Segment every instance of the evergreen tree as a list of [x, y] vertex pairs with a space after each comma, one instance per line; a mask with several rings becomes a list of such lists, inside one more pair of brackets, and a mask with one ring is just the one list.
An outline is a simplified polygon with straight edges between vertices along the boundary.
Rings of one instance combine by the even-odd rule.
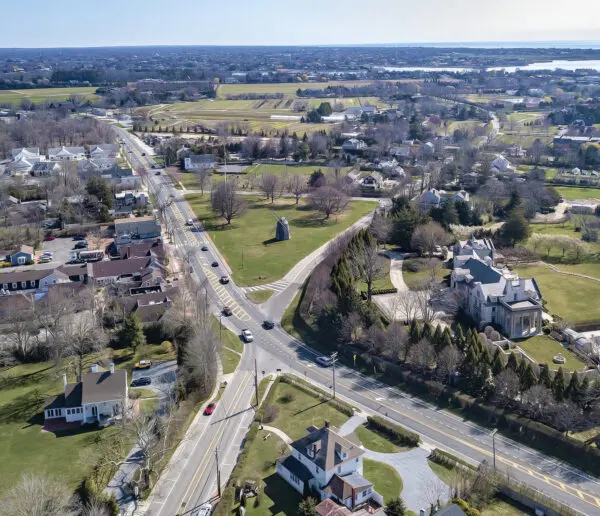
[[422, 337], [430, 343], [432, 343], [434, 334], [435, 333], [431, 324], [430, 323], [426, 323], [423, 328]]
[[518, 211], [514, 211], [509, 216], [500, 230], [503, 239], [513, 247], [519, 242], [526, 241], [530, 234], [530, 228], [529, 223], [525, 218], [522, 213]]
[[440, 340], [440, 342], [437, 348], [436, 347], [436, 351], [440, 351], [446, 347], [448, 346], [452, 346], [453, 344], [452, 338], [450, 332], [448, 331], [444, 331]]
[[590, 389], [590, 381], [588, 375], [584, 375], [584, 377], [581, 383], [578, 399], [576, 401], [578, 404], [583, 406], [585, 403], [585, 401]]
[[413, 345], [420, 341], [422, 337], [422, 333], [420, 323], [416, 319], [412, 319], [409, 331], [409, 342]]
[[579, 378], [578, 372], [574, 371], [571, 376], [571, 378], [565, 392], [565, 396], [569, 398], [573, 401], [577, 403], [580, 397], [581, 393], [581, 384]]
[[508, 358], [507, 367], [511, 369], [515, 372], [519, 371], [518, 370], [518, 364], [516, 356], [514, 353], [510, 353]]
[[441, 326], [438, 324], [435, 329], [434, 333], [432, 337], [432, 343], [436, 349], [440, 348], [441, 350], [442, 338], [442, 333]]
[[525, 375], [526, 368], [527, 366], [526, 361], [522, 356], [518, 362], [518, 366], [516, 372], [519, 377], [520, 380], [522, 381]]
[[464, 335], [462, 326], [463, 325], [459, 324], [456, 326], [454, 338], [454, 343], [457, 347], [459, 349], [464, 352], [466, 344], [466, 339]]
[[564, 399], [565, 387], [565, 380], [563, 371], [562, 367], [560, 367], [554, 377], [552, 384], [552, 391], [555, 399], [558, 403]]
[[544, 365], [540, 365], [540, 376], [538, 380], [538, 384], [544, 386], [549, 389], [552, 387], [552, 381], [549, 374], [549, 369], [547, 365], [543, 364]]
[[140, 347], [146, 345], [146, 338], [143, 329], [143, 325], [138, 315], [134, 313], [132, 313], [125, 318], [121, 331], [121, 340], [124, 345], [129, 346], [135, 351]]
[[402, 498], [398, 496], [398, 497], [387, 501], [385, 507], [385, 514], [389, 516], [403, 516], [406, 514], [407, 510], [405, 503]]
[[316, 512], [316, 507], [317, 503], [315, 498], [311, 497], [306, 497], [299, 503], [298, 514], [302, 516], [315, 516]]
[[492, 364], [492, 371], [495, 377], [499, 374], [504, 370], [505, 366], [503, 355], [499, 347], [498, 349], [497, 347]]
[[523, 392], [536, 385], [537, 379], [530, 363], [528, 363], [525, 369], [523, 374], [520, 378], [520, 387]]

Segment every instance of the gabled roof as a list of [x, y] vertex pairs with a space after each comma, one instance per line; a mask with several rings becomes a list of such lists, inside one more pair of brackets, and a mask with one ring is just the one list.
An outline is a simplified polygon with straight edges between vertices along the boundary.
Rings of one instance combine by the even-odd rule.
[[192, 163], [212, 163], [214, 162], [214, 158], [212, 154], [200, 154], [196, 155], [191, 155], [187, 158], [185, 159], [189, 159]]
[[40, 151], [39, 153], [39, 148], [36, 148], [33, 147], [29, 148], [20, 148], [12, 149], [11, 152], [11, 156], [14, 160], [17, 156], [21, 155], [23, 157], [39, 157]]
[[116, 144], [97, 144], [95, 145], [91, 145], [90, 148], [90, 154], [95, 153], [93, 154], [110, 153], [114, 153], [118, 152], [118, 145]]
[[108, 277], [138, 274], [145, 274], [147, 268], [151, 265], [152, 259], [151, 257], [142, 257], [140, 258], [133, 258], [125, 260], [103, 261], [95, 262], [90, 264], [91, 272], [90, 276], [95, 279], [100, 279]]
[[82, 147], [66, 147], [62, 146], [57, 148], [48, 148], [48, 156], [67, 156], [79, 154], [84, 154], [86, 150]]
[[281, 461], [281, 465], [286, 468], [286, 469], [304, 482], [310, 481], [313, 477], [312, 473], [301, 462], [291, 455], [289, 455]]
[[487, 265], [483, 262], [474, 258], [470, 258], [460, 269], [469, 269], [473, 282], [480, 282], [483, 284], [488, 284], [497, 283], [502, 279], [502, 274], [496, 269]]
[[88, 373], [83, 375], [81, 383], [82, 387], [82, 398], [81, 400], [83, 404], [118, 400], [124, 398], [127, 388], [127, 374], [126, 370], [116, 370], [112, 374], [108, 371], [96, 373]]

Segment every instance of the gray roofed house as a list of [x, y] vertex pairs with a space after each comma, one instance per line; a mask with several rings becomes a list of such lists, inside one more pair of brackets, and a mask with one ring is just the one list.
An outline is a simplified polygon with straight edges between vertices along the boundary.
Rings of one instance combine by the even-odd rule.
[[154, 257], [144, 257], [140, 258], [132, 258], [125, 260], [117, 260], [93, 262], [88, 264], [88, 278], [99, 284], [125, 283], [132, 287], [139, 286], [148, 286], [160, 284], [166, 274], [165, 268]]
[[491, 265], [494, 265], [496, 252], [495, 247], [491, 239], [484, 238], [480, 239], [471, 238], [471, 239], [464, 241], [458, 241], [453, 248], [453, 266], [454, 268], [462, 266], [467, 261], [471, 258], [476, 258], [485, 262], [488, 257], [491, 261]]
[[215, 168], [215, 162], [213, 154], [201, 154], [199, 155], [191, 155], [184, 158], [184, 168], [186, 171], [209, 170]]
[[116, 144], [99, 144], [95, 145], [91, 145], [89, 150], [90, 158], [98, 159], [99, 158], [117, 158], [119, 151], [119, 146]]
[[39, 148], [35, 147], [29, 148], [17, 148], [11, 150], [11, 156], [13, 161], [17, 160], [21, 158], [33, 160], [37, 159], [38, 161], [40, 158], [40, 152]]
[[31, 170], [31, 175], [38, 177], [45, 177], [53, 175], [60, 171], [60, 166], [58, 163], [45, 161], [39, 161], [34, 164]]
[[69, 384], [65, 373], [63, 380], [64, 388], [61, 394], [47, 398], [44, 407], [44, 414], [46, 422], [50, 420], [86, 423], [99, 422], [103, 424], [116, 417], [120, 417], [123, 413], [128, 395], [128, 382], [126, 370], [116, 370], [112, 362], [108, 371], [100, 371], [97, 365], [93, 365], [90, 372], [83, 375], [80, 382]]
[[129, 245], [133, 240], [154, 239], [161, 237], [161, 226], [157, 222], [154, 216], [143, 216], [145, 217], [128, 218], [115, 220], [115, 243], [119, 249], [121, 245]]
[[80, 160], [85, 159], [85, 151], [84, 147], [67, 147], [64, 146], [56, 148], [48, 148], [48, 159], [51, 161], [69, 161]]

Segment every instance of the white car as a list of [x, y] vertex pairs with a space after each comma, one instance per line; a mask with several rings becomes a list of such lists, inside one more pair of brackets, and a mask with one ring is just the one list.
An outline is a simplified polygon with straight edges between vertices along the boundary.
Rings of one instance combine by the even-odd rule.
[[197, 510], [192, 511], [191, 516], [209, 516], [212, 512], [212, 507], [210, 503], [205, 503], [200, 506]]
[[253, 341], [253, 335], [250, 330], [246, 329], [245, 329], [240, 333], [242, 333], [242, 337], [244, 341], [248, 343]]
[[333, 362], [331, 358], [326, 356], [320, 356], [316, 358], [316, 362], [321, 365], [325, 367], [327, 367], [331, 366]]
[[193, 226], [193, 224], [194, 224], [192, 219], [187, 219], [186, 224], [188, 226]]

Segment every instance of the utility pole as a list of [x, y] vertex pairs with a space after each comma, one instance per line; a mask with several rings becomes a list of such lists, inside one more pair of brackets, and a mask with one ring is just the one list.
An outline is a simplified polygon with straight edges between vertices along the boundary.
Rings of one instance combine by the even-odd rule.
[[332, 372], [333, 376], [333, 397], [335, 400], [336, 396], [336, 392], [335, 373], [335, 366], [337, 359], [338, 353], [334, 351], [331, 355], [331, 357], [333, 368]]
[[496, 471], [496, 455], [495, 440], [495, 436], [498, 430], [497, 429], [493, 429], [491, 436], [492, 434], [493, 453], [493, 469], [495, 473]]
[[255, 386], [256, 406], [258, 409], [259, 403], [258, 382], [257, 369], [257, 361], [255, 357], [255, 376], [254, 380]]
[[221, 495], [221, 481], [220, 470], [219, 461], [218, 448], [216, 445], [215, 450], [216, 463], [217, 477], [217, 482], [218, 496], [220, 499]]

